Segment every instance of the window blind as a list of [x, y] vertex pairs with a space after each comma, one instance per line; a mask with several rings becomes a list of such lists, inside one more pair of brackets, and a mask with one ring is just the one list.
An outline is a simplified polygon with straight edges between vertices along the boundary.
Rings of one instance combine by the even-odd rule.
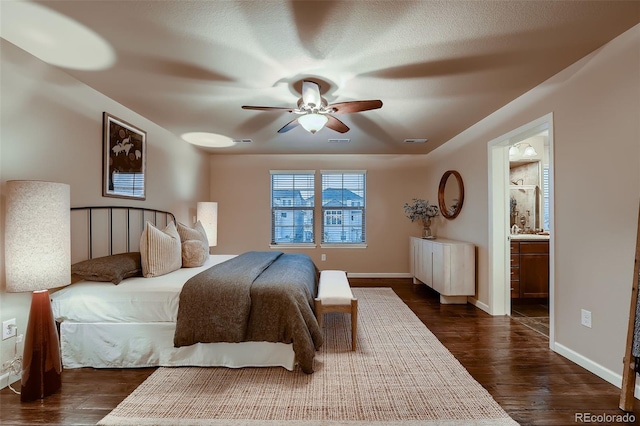
[[271, 171], [271, 244], [303, 244], [315, 242], [314, 227], [314, 195], [315, 171]]
[[322, 193], [322, 243], [339, 244], [361, 244], [366, 242], [366, 201], [366, 171], [339, 171], [321, 171]]

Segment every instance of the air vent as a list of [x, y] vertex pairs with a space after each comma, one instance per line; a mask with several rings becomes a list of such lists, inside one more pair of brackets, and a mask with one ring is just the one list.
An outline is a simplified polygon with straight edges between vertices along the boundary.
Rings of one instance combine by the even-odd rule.
[[252, 139], [233, 139], [233, 142], [236, 143], [251, 143], [253, 142]]
[[413, 138], [415, 139], [405, 139], [404, 142], [407, 143], [426, 143], [427, 139], [419, 139]]
[[331, 143], [349, 143], [350, 141], [350, 139], [328, 139], [328, 142]]

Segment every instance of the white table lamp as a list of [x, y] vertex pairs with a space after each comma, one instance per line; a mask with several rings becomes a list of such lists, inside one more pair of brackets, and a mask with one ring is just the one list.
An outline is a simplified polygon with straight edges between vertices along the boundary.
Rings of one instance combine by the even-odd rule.
[[210, 247], [217, 245], [217, 228], [218, 206], [218, 202], [197, 202], [197, 218], [204, 227]]

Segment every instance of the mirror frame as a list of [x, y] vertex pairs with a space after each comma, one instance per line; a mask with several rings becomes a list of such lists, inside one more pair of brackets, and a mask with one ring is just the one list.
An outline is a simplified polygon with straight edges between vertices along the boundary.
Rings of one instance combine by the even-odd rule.
[[[441, 214], [447, 219], [452, 219], [456, 218], [459, 214], [463, 205], [464, 197], [464, 187], [462, 178], [459, 172], [452, 170], [447, 170], [443, 175], [440, 181], [438, 191], [438, 202]], [[459, 188], [459, 202], [455, 210], [450, 214], [445, 202], [445, 189], [447, 181], [450, 176], [454, 176], [457, 181]]]

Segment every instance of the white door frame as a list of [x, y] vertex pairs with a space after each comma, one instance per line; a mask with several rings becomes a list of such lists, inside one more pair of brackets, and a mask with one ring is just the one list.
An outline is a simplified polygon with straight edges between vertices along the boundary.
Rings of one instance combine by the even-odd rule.
[[554, 271], [554, 211], [553, 114], [550, 113], [488, 142], [489, 234], [489, 314], [494, 315], [510, 315], [511, 309], [510, 284], [509, 221], [509, 205], [508, 201], [509, 175], [509, 158], [508, 151], [510, 146], [531, 136], [545, 129], [549, 131], [549, 182], [550, 244], [549, 267], [550, 272], [549, 289], [549, 303], [550, 325], [549, 346], [553, 351], [555, 338], [554, 327], [554, 296], [555, 292]]

